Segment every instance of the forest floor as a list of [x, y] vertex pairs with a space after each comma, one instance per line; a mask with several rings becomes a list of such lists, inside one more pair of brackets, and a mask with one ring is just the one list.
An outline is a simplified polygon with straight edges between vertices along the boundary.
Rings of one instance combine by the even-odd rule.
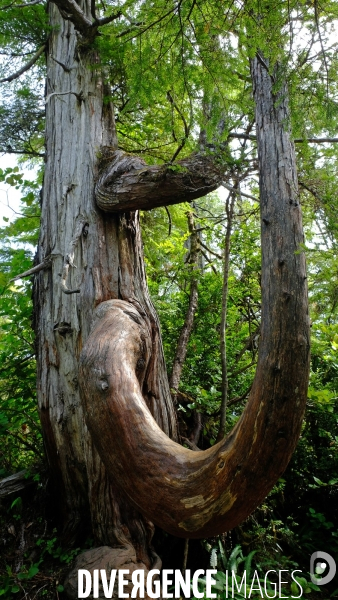
[[[63, 583], [67, 574], [71, 569], [77, 554], [93, 546], [93, 540], [84, 533], [82, 540], [72, 545], [63, 543], [55, 525], [52, 501], [46, 490], [46, 482], [36, 481], [18, 493], [14, 493], [0, 500], [0, 598], [15, 600], [66, 600]], [[154, 539], [154, 546], [163, 559], [163, 567], [167, 569], [181, 569], [184, 550], [184, 540], [169, 536], [161, 530], [157, 530]], [[217, 539], [205, 541], [189, 540], [189, 558], [187, 566], [193, 572], [199, 568], [210, 569], [209, 558], [211, 545], [219, 544]], [[309, 590], [300, 597], [304, 600], [330, 600], [338, 597], [338, 593], [332, 594], [332, 590], [323, 589], [319, 591]], [[227, 537], [223, 536], [221, 543], [230, 545], [227, 549], [227, 555], [231, 548], [237, 548], [236, 544], [243, 532], [238, 531]], [[251, 599], [275, 597], [252, 594]], [[298, 596], [281, 595], [277, 593], [277, 597], [289, 598]], [[236, 599], [251, 597], [240, 594], [235, 596]], [[218, 598], [227, 598], [223, 592]]]

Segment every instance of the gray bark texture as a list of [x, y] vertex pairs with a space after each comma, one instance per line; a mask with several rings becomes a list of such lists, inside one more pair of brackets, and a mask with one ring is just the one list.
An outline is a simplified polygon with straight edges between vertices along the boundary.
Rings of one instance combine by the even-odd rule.
[[139, 157], [133, 156], [119, 150], [111, 152], [108, 147], [103, 151], [102, 164], [108, 163], [101, 173], [96, 186], [96, 200], [99, 207], [103, 210], [109, 212], [117, 212], [140, 209], [147, 210], [159, 206], [175, 204], [186, 201], [191, 201], [217, 189], [221, 185], [224, 174], [224, 170], [219, 166], [210, 154], [196, 153], [185, 159], [179, 161], [174, 165], [170, 164], [158, 165], [147, 165], [145, 161]]
[[[136, 550], [136, 558], [149, 569], [155, 559], [151, 548], [152, 524], [141, 517], [116, 488], [114, 479], [108, 480], [105, 468], [96, 450], [86, 424], [78, 383], [78, 361], [81, 350], [88, 337], [95, 307], [106, 300], [121, 298], [139, 310], [150, 329], [154, 353], [144, 381], [145, 396], [149, 410], [167, 436], [177, 439], [176, 421], [166, 374], [157, 318], [149, 298], [145, 276], [138, 214], [129, 212], [118, 215], [104, 215], [96, 205], [94, 198], [95, 181], [98, 176], [98, 156], [102, 147], [117, 147], [112, 107], [102, 101], [106, 91], [98, 70], [91, 68], [98, 61], [95, 51], [82, 47], [72, 23], [62, 17], [56, 5], [50, 4], [50, 18], [53, 28], [47, 49], [46, 160], [43, 188], [41, 230], [37, 260], [38, 264], [52, 256], [51, 267], [36, 274], [34, 296], [38, 367], [38, 398], [45, 445], [55, 493], [61, 508], [61, 520], [66, 540], [71, 541], [90, 523], [97, 543], [121, 546], [133, 545]], [[82, 9], [90, 16], [90, 2]]]
[[32, 475], [28, 470], [24, 470], [7, 477], [0, 480], [0, 498], [3, 498], [14, 493], [16, 493], [24, 489], [35, 482]]

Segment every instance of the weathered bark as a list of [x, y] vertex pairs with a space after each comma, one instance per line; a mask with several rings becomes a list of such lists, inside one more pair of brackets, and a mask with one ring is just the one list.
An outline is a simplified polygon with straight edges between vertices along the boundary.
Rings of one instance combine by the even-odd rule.
[[175, 204], [186, 201], [191, 201], [212, 192], [220, 186], [224, 177], [224, 170], [210, 154], [196, 153], [174, 164], [154, 165], [147, 165], [145, 161], [139, 157], [128, 154], [119, 150], [111, 152], [107, 148], [103, 150], [102, 165], [109, 161], [109, 165], [104, 168], [99, 178], [95, 189], [97, 205], [103, 210], [109, 212], [118, 212], [137, 209], [148, 210], [160, 206]]
[[152, 355], [151, 333], [141, 313], [129, 304], [120, 300], [103, 301], [96, 311], [96, 321], [82, 353], [79, 381], [82, 389], [88, 426], [109, 474], [142, 513], [169, 532], [182, 537], [197, 537], [210, 536], [231, 529], [247, 517], [264, 498], [285, 469], [298, 441], [306, 401], [309, 366], [309, 327], [305, 259], [299, 247], [303, 240], [294, 151], [288, 130], [287, 89], [283, 85], [277, 95], [273, 93], [271, 77], [258, 60], [251, 62], [256, 106], [257, 139], [259, 151], [262, 233], [262, 321], [258, 365], [248, 404], [236, 426], [226, 439], [204, 452], [193, 452], [178, 445], [164, 434], [153, 419], [142, 394], [148, 365]]
[[[97, 62], [96, 53], [80, 46], [72, 23], [62, 18], [55, 4], [50, 4], [51, 31], [47, 59], [46, 152], [46, 163], [43, 189], [41, 231], [37, 262], [42, 263], [49, 256], [53, 257], [50, 269], [41, 271], [36, 275], [34, 296], [38, 367], [38, 398], [45, 445], [55, 491], [62, 511], [62, 522], [65, 536], [71, 541], [78, 533], [79, 529], [91, 526], [96, 543], [123, 546], [134, 545], [138, 559], [148, 568], [155, 562], [150, 545], [153, 526], [129, 505], [121, 491], [117, 492], [114, 480], [108, 480], [105, 468], [95, 448], [85, 422], [78, 384], [78, 360], [83, 345], [89, 334], [93, 312], [97, 305], [112, 298], [121, 298], [139, 311], [148, 326], [154, 350], [151, 362], [147, 366], [144, 388], [149, 410], [166, 434], [176, 439], [176, 419], [172, 404], [165, 368], [157, 318], [148, 295], [143, 264], [138, 213], [126, 213], [119, 216], [104, 215], [94, 203], [94, 184], [98, 174], [97, 157], [102, 146], [117, 147], [112, 109], [103, 100], [106, 90], [97, 69], [93, 68]], [[85, 13], [90, 16], [90, 1], [82, 7]]]
[[24, 489], [28, 486], [34, 483], [33, 475], [27, 470], [23, 470], [19, 472], [7, 477], [0, 480], [0, 498], [3, 498], [14, 493], [16, 493]]
[[181, 330], [177, 345], [170, 378], [169, 383], [174, 403], [177, 403], [177, 395], [183, 367], [187, 352], [188, 344], [194, 321], [194, 317], [197, 309], [198, 301], [198, 280], [197, 276], [198, 266], [198, 256], [199, 244], [198, 233], [195, 226], [193, 213], [188, 213], [188, 224], [190, 235], [190, 251], [189, 262], [192, 268], [192, 275], [190, 283], [189, 303], [183, 326]]

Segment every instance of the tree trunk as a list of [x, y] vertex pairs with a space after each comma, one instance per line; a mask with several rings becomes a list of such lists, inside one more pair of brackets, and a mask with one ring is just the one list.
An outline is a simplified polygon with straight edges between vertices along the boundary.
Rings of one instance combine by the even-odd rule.
[[[97, 544], [125, 546], [131, 543], [136, 548], [136, 559], [149, 568], [154, 561], [151, 545], [153, 526], [137, 512], [115, 488], [114, 480], [108, 480], [105, 468], [95, 448], [85, 422], [78, 382], [78, 360], [83, 345], [88, 337], [95, 307], [105, 300], [120, 298], [136, 307], [148, 324], [154, 351], [144, 382], [144, 393], [149, 411], [166, 434], [176, 440], [176, 421], [167, 380], [157, 318], [149, 298], [144, 270], [138, 213], [127, 212], [118, 216], [103, 214], [94, 202], [94, 188], [98, 173], [98, 157], [102, 147], [117, 147], [112, 107], [102, 101], [107, 92], [97, 69], [98, 57], [95, 51], [80, 44], [72, 23], [62, 17], [56, 5], [51, 3], [49, 11], [52, 28], [47, 55], [46, 122], [46, 162], [43, 188], [41, 230], [37, 259], [40, 264], [47, 257], [51, 256], [51, 268], [40, 271], [36, 276], [34, 293], [38, 367], [38, 398], [45, 445], [55, 493], [61, 506], [61, 519], [65, 537], [71, 542], [89, 522]], [[91, 14], [89, 0], [83, 9], [87, 15]]]
[[198, 303], [198, 266], [199, 240], [195, 225], [193, 212], [188, 212], [188, 224], [190, 235], [190, 248], [189, 263], [191, 267], [191, 277], [190, 284], [189, 303], [183, 326], [181, 330], [177, 345], [169, 383], [174, 403], [176, 404], [178, 391], [182, 372], [188, 348], [189, 339], [191, 334]]
[[[101, 457], [112, 479], [117, 481], [132, 502], [143, 514], [169, 532], [182, 537], [209, 537], [233, 528], [247, 517], [265, 497], [284, 471], [295, 448], [300, 432], [307, 396], [309, 365], [309, 327], [305, 259], [301, 249], [303, 236], [294, 151], [289, 132], [286, 85], [279, 85], [279, 91], [274, 94], [272, 78], [266, 69], [264, 61], [255, 58], [251, 64], [255, 101], [261, 196], [262, 278], [262, 327], [257, 369], [248, 404], [229, 437], [204, 452], [193, 452], [180, 446], [165, 436], [149, 413], [144, 396], [144, 380], [152, 354], [151, 332], [146, 321], [137, 309], [120, 300], [101, 303], [97, 310], [92, 332], [83, 350], [79, 380], [85, 404], [86, 418]], [[116, 437], [111, 441], [112, 431]]]
[[233, 216], [235, 201], [235, 193], [230, 194], [226, 202], [226, 208], [227, 222], [224, 249], [223, 272], [222, 300], [220, 334], [220, 346], [222, 373], [221, 409], [220, 410], [220, 422], [219, 429], [216, 440], [218, 442], [224, 438], [226, 427], [226, 415], [228, 396], [228, 379], [227, 360], [226, 343], [227, 321], [228, 287], [230, 263], [230, 248]]

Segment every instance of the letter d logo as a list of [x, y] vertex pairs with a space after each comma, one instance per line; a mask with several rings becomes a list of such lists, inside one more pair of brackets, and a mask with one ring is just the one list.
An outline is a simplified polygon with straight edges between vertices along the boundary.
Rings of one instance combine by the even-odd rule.
[[[311, 581], [315, 584], [319, 586], [324, 585], [330, 582], [334, 577], [336, 573], [336, 564], [332, 556], [325, 552], [317, 551], [312, 554], [310, 561], [310, 573]], [[322, 578], [318, 578], [315, 573], [325, 572], [324, 571], [327, 565], [329, 568], [329, 572]], [[316, 569], [315, 565], [315, 561], [322, 558], [325, 562], [320, 565], [320, 569]]]

